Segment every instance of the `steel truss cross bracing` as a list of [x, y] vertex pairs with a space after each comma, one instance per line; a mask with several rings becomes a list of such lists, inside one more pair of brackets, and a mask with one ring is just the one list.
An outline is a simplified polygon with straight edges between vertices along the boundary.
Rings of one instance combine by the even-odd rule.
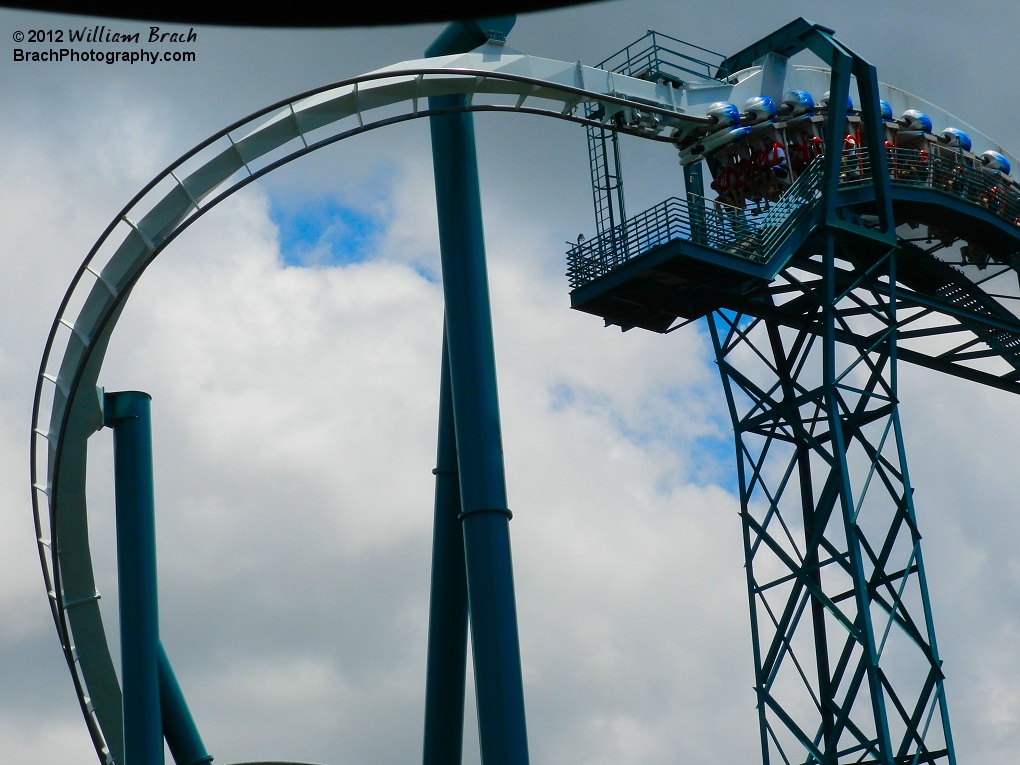
[[[956, 760], [898, 408], [897, 363], [902, 360], [1020, 394], [1020, 318], [1000, 301], [1015, 292], [1020, 250], [1020, 185], [982, 164], [964, 149], [941, 151], [938, 139], [909, 133], [884, 113], [879, 99], [896, 92], [878, 83], [875, 68], [836, 41], [831, 30], [800, 19], [721, 62], [714, 77], [732, 90], [701, 82], [697, 90], [714, 89], [713, 110], [728, 107], [741, 118], [731, 123], [732, 149], [701, 161], [722, 128], [678, 145], [685, 171], [686, 199], [670, 199], [605, 232], [599, 219], [596, 238], [571, 247], [567, 257], [572, 306], [620, 327], [669, 332], [706, 315], [734, 431], [761, 750], [765, 765], [955, 765]], [[828, 104], [858, 103], [859, 108], [800, 117], [787, 100], [782, 117], [755, 115], [750, 105], [806, 85], [810, 71], [785, 63], [800, 51], [811, 51], [827, 66], [808, 87], [828, 90]], [[770, 196], [750, 183], [771, 170], [752, 163], [774, 139], [784, 189]], [[813, 119], [815, 152], [795, 166], [790, 151], [803, 149], [788, 127], [798, 119]], [[707, 206], [696, 169], [707, 164], [721, 197]], [[737, 95], [751, 96], [740, 113]]]
[[895, 249], [863, 262], [843, 236], [831, 234], [822, 253], [782, 273], [772, 294], [785, 304], [798, 303], [805, 322], [797, 328], [735, 312], [717, 311], [709, 325], [734, 428], [762, 751], [765, 763], [953, 763], [948, 717], [899, 418], [895, 368], [897, 339]]

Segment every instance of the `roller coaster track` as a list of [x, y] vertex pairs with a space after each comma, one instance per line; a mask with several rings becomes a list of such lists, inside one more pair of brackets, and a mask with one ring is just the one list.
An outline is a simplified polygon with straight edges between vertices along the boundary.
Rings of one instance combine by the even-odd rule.
[[[130, 291], [147, 266], [189, 226], [229, 196], [278, 167], [321, 148], [371, 130], [444, 112], [425, 107], [427, 98], [460, 93], [469, 96], [465, 111], [533, 114], [590, 125], [611, 124], [615, 114], [637, 107], [660, 118], [659, 130], [633, 128], [629, 131], [654, 140], [669, 141], [662, 131], [685, 132], [709, 123], [705, 117], [690, 115], [674, 101], [674, 89], [582, 65], [514, 54], [494, 42], [476, 53], [407, 62], [297, 95], [234, 123], [189, 151], [146, 185], [111, 222], [76, 273], [48, 335], [34, 399], [31, 468], [37, 539], [52, 612], [91, 737], [103, 762], [122, 763], [121, 694], [102, 623], [88, 542], [85, 467], [88, 437], [104, 425], [96, 386], [107, 346]], [[601, 105], [601, 122], [584, 117], [583, 104]]]

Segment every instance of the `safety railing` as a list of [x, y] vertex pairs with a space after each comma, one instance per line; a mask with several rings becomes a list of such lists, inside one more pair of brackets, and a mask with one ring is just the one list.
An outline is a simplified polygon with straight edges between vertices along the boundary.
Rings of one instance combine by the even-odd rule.
[[594, 239], [572, 246], [568, 254], [568, 279], [571, 288], [579, 287], [615, 270], [630, 259], [628, 253], [641, 254], [674, 239], [693, 239], [689, 206], [686, 201], [672, 197]]
[[567, 277], [573, 290], [615, 270], [629, 261], [675, 239], [683, 239], [732, 254], [753, 262], [767, 261], [820, 195], [822, 164], [818, 157], [798, 178], [782, 197], [761, 214], [692, 195], [689, 200], [672, 197], [591, 240], [572, 246], [567, 255], [568, 264]]
[[[948, 156], [916, 149], [893, 148], [887, 150], [888, 170], [891, 182], [896, 185], [931, 189], [943, 192], [983, 208], [1013, 225], [1020, 226], [1020, 189], [1014, 184], [975, 165], [960, 161], [960, 155]], [[871, 184], [871, 164], [866, 152], [845, 152], [841, 163], [840, 184], [843, 188]]]
[[712, 73], [718, 70], [725, 56], [715, 52], [654, 31], [649, 30], [647, 34], [598, 64], [599, 68], [637, 78], [653, 81], [667, 80], [678, 84], [689, 80], [690, 75], [702, 80], [716, 80]]
[[[770, 259], [820, 197], [824, 163], [819, 155], [779, 200], [758, 213], [691, 195], [689, 200], [671, 198], [592, 240], [572, 246], [567, 254], [568, 265], [567, 276], [572, 289], [585, 285], [645, 253], [674, 239], [683, 239], [759, 263]], [[943, 192], [982, 208], [1020, 229], [1020, 188], [996, 175], [948, 157], [919, 150], [894, 148], [887, 151], [888, 171], [893, 185], [925, 188]], [[872, 181], [871, 167], [866, 151], [843, 153], [839, 183], [842, 188], [870, 185]]]
[[820, 156], [815, 158], [809, 166], [803, 170], [796, 180], [777, 202], [755, 221], [757, 237], [757, 260], [765, 261], [771, 257], [821, 195], [821, 187], [823, 176], [823, 158]]

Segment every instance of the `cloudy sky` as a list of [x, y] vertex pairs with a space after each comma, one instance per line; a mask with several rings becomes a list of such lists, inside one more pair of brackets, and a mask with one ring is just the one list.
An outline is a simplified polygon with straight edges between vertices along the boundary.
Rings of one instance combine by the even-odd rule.
[[[186, 232], [141, 281], [115, 337], [101, 381], [108, 390], [144, 389], [154, 397], [162, 636], [209, 749], [220, 763], [271, 758], [337, 764], [413, 762], [420, 757], [432, 492], [442, 306], [427, 124], [418, 121], [354, 139], [300, 161], [235, 196]], [[703, 325], [665, 336], [604, 329], [597, 318], [569, 311], [562, 242], [593, 230], [584, 132], [577, 126], [529, 117], [485, 115], [476, 118], [481, 166], [532, 762], [553, 765], [701, 765], [758, 762], [750, 644], [728, 421]], [[324, 32], [197, 28], [196, 62], [152, 66], [13, 62], [13, 32], [101, 25], [146, 35], [148, 25], [0, 10], [0, 306], [0, 727], [0, 762], [81, 765], [96, 762], [47, 607], [32, 530], [28, 470], [31, 395], [46, 332], [75, 269], [119, 208], [156, 173], [206, 136], [264, 105], [304, 90], [420, 55], [440, 26]], [[902, 413], [960, 762], [1008, 760], [1020, 733], [1020, 568], [1013, 460], [1020, 424], [1020, 402], [1002, 393], [903, 367]], [[1015, 48], [1020, 8], [1011, 0], [939, 5], [908, 0], [673, 3], [620, 0], [519, 18], [509, 43], [525, 53], [594, 64], [652, 28], [721, 52], [733, 52], [801, 15], [834, 28], [842, 41], [878, 66], [880, 78], [941, 105], [1015, 151], [1020, 148]], [[90, 521], [105, 617], [116, 625], [109, 433], [100, 433], [90, 450]], [[672, 149], [626, 145], [628, 202], [634, 212], [659, 201], [682, 183]]]

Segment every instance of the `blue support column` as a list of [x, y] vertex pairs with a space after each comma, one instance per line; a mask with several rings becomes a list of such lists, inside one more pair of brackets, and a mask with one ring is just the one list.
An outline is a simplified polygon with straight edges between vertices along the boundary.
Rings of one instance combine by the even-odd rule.
[[[528, 757], [519, 643], [512, 572], [504, 471], [473, 122], [468, 113], [451, 113], [432, 116], [431, 125], [447, 325], [446, 334], [456, 439], [467, 586], [475, 674], [480, 746], [483, 765], [526, 765]], [[431, 56], [467, 51], [492, 38], [504, 37], [514, 21], [510, 18], [452, 23], [426, 53]], [[429, 99], [430, 110], [463, 108], [467, 103], [461, 95]]]
[[116, 517], [124, 726], [125, 765], [161, 765], [163, 761], [163, 739], [158, 672], [159, 645], [154, 501], [150, 413], [150, 397], [145, 393], [130, 391], [106, 394], [104, 398], [104, 421], [114, 432]]
[[686, 197], [691, 219], [691, 240], [697, 243], [704, 244], [706, 240], [706, 204], [702, 162], [697, 162], [683, 167]]
[[423, 765], [459, 764], [462, 758], [468, 619], [468, 606], [463, 535], [459, 518], [461, 510], [457, 462], [457, 449], [448, 355], [444, 329], [436, 475], [435, 511], [430, 605]]
[[207, 751], [196, 726], [164, 648], [160, 642], [158, 649], [158, 671], [163, 733], [176, 765], [200, 765], [213, 762], [213, 758]]

